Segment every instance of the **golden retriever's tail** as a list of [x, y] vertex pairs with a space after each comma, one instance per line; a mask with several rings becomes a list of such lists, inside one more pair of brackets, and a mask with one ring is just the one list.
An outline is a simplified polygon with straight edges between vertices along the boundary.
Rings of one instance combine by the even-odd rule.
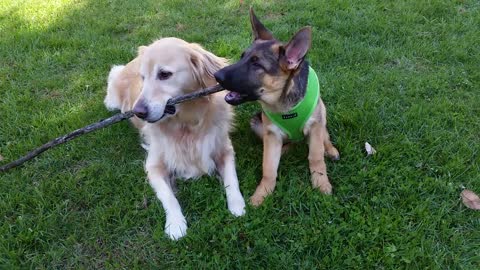
[[104, 103], [107, 109], [111, 111], [117, 110], [121, 110], [122, 104], [118, 95], [118, 93], [115, 89], [115, 85], [114, 81], [117, 80], [118, 77], [125, 66], [123, 65], [117, 65], [112, 67], [109, 74], [107, 84], [108, 82], [107, 89], [107, 94], [104, 100]]

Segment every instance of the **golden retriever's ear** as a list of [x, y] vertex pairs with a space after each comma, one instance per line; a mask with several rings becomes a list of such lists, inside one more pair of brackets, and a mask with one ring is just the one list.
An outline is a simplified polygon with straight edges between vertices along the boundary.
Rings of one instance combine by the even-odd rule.
[[138, 52], [137, 50], [139, 57], [141, 54], [142, 56], [144, 52], [147, 47], [148, 46], [139, 46], [138, 48]]
[[190, 58], [191, 66], [193, 71], [194, 77], [197, 81], [204, 89], [207, 85], [215, 83], [214, 73], [224, 67], [228, 64], [228, 60], [224, 58], [219, 57], [207, 51], [197, 44], [193, 43], [189, 44], [190, 54]]

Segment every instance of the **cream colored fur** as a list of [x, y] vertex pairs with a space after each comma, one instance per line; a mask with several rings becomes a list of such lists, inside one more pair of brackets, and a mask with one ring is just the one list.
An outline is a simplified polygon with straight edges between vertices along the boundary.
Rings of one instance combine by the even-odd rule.
[[[244, 214], [245, 203], [240, 191], [235, 168], [234, 151], [229, 136], [233, 114], [231, 108], [224, 100], [224, 92], [176, 105], [176, 115], [163, 117], [166, 102], [169, 98], [187, 93], [216, 84], [213, 74], [228, 63], [227, 61], [203, 49], [200, 45], [189, 43], [177, 38], [163, 38], [147, 46], [140, 46], [138, 56], [125, 66], [115, 66], [111, 69], [108, 79], [107, 94], [104, 103], [108, 109], [118, 109], [123, 112], [133, 109], [137, 102], [142, 102], [148, 109], [149, 120], [160, 120], [151, 124], [135, 117], [130, 120], [139, 130], [147, 145], [148, 154], [145, 166], [149, 181], [163, 205], [166, 213], [165, 233], [172, 239], [178, 239], [186, 234], [187, 224], [179, 203], [173, 191], [173, 183], [176, 178], [190, 179], [217, 172], [222, 179], [226, 190], [228, 208], [233, 215], [240, 216]], [[158, 80], [158, 73], [163, 70], [173, 73], [167, 80]]]

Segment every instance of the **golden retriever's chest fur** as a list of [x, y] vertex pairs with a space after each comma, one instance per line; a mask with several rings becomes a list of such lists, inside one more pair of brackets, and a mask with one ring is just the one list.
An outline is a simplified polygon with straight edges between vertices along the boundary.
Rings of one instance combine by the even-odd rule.
[[204, 174], [209, 174], [213, 172], [215, 168], [215, 164], [212, 158], [214, 155], [215, 145], [220, 141], [219, 134], [195, 134], [189, 127], [179, 127], [177, 131], [169, 129], [166, 133], [163, 129], [157, 127], [145, 126], [151, 131], [144, 133], [149, 135], [148, 142], [150, 146], [148, 151], [158, 156], [165, 164], [169, 172], [173, 173], [175, 177], [188, 179], [189, 178], [197, 178]]
[[224, 145], [229, 138], [230, 122], [232, 115], [230, 110], [223, 108], [215, 113], [209, 112], [202, 113], [197, 112], [201, 119], [195, 119], [195, 121], [181, 122], [173, 118], [159, 125], [155, 124], [146, 125], [141, 131], [146, 137], [147, 142], [150, 146], [148, 152], [156, 155], [164, 162], [168, 170], [175, 175], [175, 177], [187, 179], [200, 177], [201, 175], [214, 173], [216, 166], [213, 158], [225, 149], [219, 145]]

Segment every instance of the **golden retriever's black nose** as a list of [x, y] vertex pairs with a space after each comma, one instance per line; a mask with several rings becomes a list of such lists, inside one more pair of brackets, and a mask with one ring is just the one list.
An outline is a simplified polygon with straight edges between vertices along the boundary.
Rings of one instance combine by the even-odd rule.
[[134, 114], [138, 117], [142, 119], [143, 119], [147, 118], [148, 114], [148, 111], [147, 106], [146, 106], [142, 103], [144, 102], [138, 101], [135, 105], [133, 109]]

